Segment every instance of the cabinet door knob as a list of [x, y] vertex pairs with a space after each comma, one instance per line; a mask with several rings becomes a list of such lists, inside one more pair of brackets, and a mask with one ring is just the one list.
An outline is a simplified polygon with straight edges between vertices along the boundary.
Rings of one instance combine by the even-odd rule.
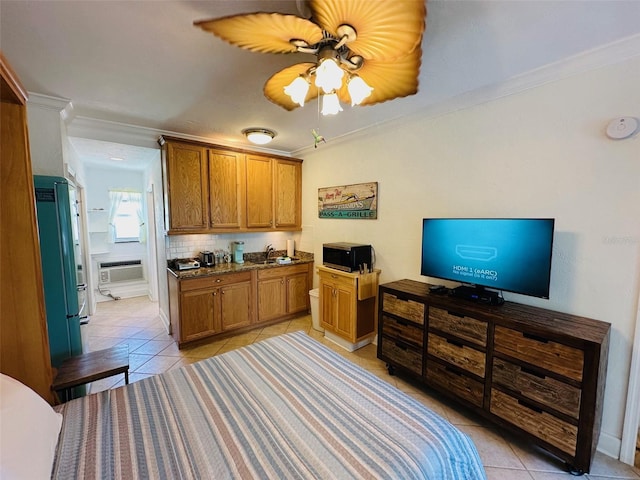
[[222, 280], [218, 278], [217, 280], [216, 278], [216, 283], [220, 283], [221, 281]]

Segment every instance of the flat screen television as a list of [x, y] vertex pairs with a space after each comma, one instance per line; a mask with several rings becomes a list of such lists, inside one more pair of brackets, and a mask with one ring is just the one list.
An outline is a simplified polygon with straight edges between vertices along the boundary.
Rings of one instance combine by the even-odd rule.
[[423, 218], [421, 275], [467, 284], [479, 289], [487, 288], [543, 298], [549, 298], [551, 263], [554, 228], [555, 219], [493, 218]]

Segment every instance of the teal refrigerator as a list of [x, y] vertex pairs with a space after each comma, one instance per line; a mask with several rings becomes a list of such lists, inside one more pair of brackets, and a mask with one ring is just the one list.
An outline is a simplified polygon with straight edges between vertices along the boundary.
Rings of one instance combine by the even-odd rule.
[[[82, 343], [80, 327], [79, 292], [83, 286], [78, 284], [78, 267], [74, 253], [74, 237], [72, 227], [72, 207], [70, 201], [69, 184], [66, 178], [35, 175], [34, 179], [45, 299], [49, 342], [52, 366], [57, 368], [66, 358], [82, 354]], [[82, 390], [78, 390], [73, 396], [81, 395]]]

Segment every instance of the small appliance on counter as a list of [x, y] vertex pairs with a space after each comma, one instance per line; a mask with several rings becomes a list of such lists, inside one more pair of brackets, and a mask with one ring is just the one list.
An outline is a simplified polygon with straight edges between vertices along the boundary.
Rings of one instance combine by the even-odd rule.
[[239, 264], [240, 264], [244, 263], [244, 258], [243, 254], [244, 250], [244, 242], [240, 241], [234, 241], [233, 243], [232, 241], [233, 262]]
[[184, 259], [176, 259], [174, 262], [175, 268], [178, 270], [184, 270], [195, 269], [200, 268], [200, 262], [193, 258], [188, 258]]
[[368, 245], [342, 242], [337, 243], [329, 243], [323, 244], [323, 265], [332, 268], [347, 272], [355, 272], [368, 273], [373, 270], [372, 253], [372, 246]]
[[210, 267], [215, 266], [215, 257], [213, 252], [209, 251], [202, 251], [199, 255], [200, 261], [200, 265], [204, 267]]

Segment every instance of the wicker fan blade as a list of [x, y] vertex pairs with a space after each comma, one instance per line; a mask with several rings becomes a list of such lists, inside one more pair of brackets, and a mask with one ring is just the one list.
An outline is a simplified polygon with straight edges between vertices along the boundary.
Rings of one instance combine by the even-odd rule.
[[254, 52], [267, 53], [288, 53], [296, 51], [296, 47], [289, 42], [293, 39], [302, 40], [311, 46], [322, 39], [322, 31], [319, 26], [305, 19], [296, 16], [276, 13], [254, 13], [225, 17], [216, 19], [197, 21], [193, 24], [210, 32], [231, 44]]
[[[284, 88], [292, 82], [298, 76], [304, 74], [307, 70], [315, 65], [315, 63], [299, 63], [278, 72], [268, 79], [264, 86], [264, 95], [272, 102], [290, 111], [300, 106], [297, 103], [293, 102], [289, 96], [284, 93]], [[317, 97], [318, 95], [318, 89], [312, 80], [309, 90], [305, 100], [305, 103]]]
[[[418, 87], [418, 79], [422, 53], [421, 48], [417, 48], [406, 56], [390, 61], [367, 60], [357, 73], [373, 90], [370, 95], [359, 106], [372, 105], [396, 98], [408, 96], [417, 93]], [[343, 85], [338, 93], [340, 99], [345, 102], [351, 102], [346, 85]]]
[[420, 46], [425, 26], [426, 9], [424, 0], [394, 0], [390, 1], [370, 0], [311, 0], [311, 8], [314, 13], [314, 18], [321, 27], [333, 35], [337, 37], [337, 30], [340, 25], [347, 24], [356, 29], [357, 39], [347, 44], [348, 48], [354, 53], [360, 55], [366, 59], [389, 60], [403, 56]]

